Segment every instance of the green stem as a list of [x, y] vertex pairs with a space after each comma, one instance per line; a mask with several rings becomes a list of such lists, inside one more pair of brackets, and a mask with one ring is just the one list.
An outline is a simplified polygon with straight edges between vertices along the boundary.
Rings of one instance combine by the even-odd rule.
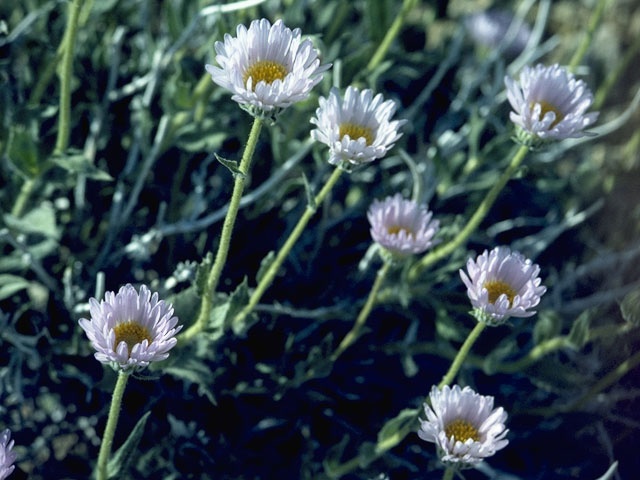
[[[35, 84], [28, 102], [28, 106], [38, 106], [56, 70], [57, 65], [62, 57], [62, 52], [58, 51], [44, 69], [39, 73], [36, 84]], [[63, 37], [61, 48], [64, 46], [65, 38]]]
[[203, 293], [199, 315], [196, 321], [180, 338], [181, 343], [188, 341], [205, 328], [212, 307], [213, 297], [228, 255], [232, 233], [239, 208], [240, 201], [243, 193], [245, 181], [250, 169], [252, 159], [262, 126], [263, 121], [256, 117], [252, 126], [249, 136], [239, 167], [240, 174], [236, 175], [231, 199], [227, 213], [225, 217], [219, 244], [214, 263], [209, 273], [205, 290]]
[[500, 192], [521, 164], [528, 151], [528, 147], [522, 145], [516, 152], [507, 168], [489, 191], [478, 207], [473, 215], [463, 229], [450, 241], [432, 251], [424, 256], [410, 268], [408, 275], [409, 281], [415, 281], [422, 271], [451, 253], [465, 242], [468, 238], [477, 228], [484, 218], [485, 218]]
[[479, 336], [486, 326], [485, 322], [478, 322], [470, 333], [458, 352], [451, 365], [448, 371], [438, 385], [438, 388], [441, 389], [445, 386], [450, 384], [455, 378], [471, 348]]
[[[259, 282], [252, 294], [248, 303], [240, 313], [235, 317], [234, 322], [241, 323], [246, 317], [255, 307], [271, 284], [282, 264], [301, 235], [309, 221], [317, 209], [312, 206], [308, 205], [298, 222], [271, 264]], [[322, 202], [341, 176], [342, 169], [336, 168], [320, 191], [315, 197], [314, 202], [316, 206]]]
[[62, 61], [62, 67], [60, 79], [61, 85], [59, 109], [59, 117], [58, 132], [54, 152], [54, 154], [60, 154], [64, 152], [68, 146], [70, 131], [71, 101], [71, 87], [74, 46], [80, 10], [82, 0], [73, 0], [69, 7], [68, 21], [65, 34], [63, 38], [64, 43]]
[[449, 467], [447, 467], [443, 475], [442, 480], [453, 480], [455, 471], [453, 468]]
[[385, 261], [382, 267], [378, 270], [375, 281], [370, 291], [369, 295], [352, 328], [343, 339], [336, 350], [331, 357], [331, 361], [335, 362], [340, 355], [355, 342], [359, 335], [362, 328], [365, 324], [368, 317], [375, 303], [376, 297], [380, 288], [383, 283], [386, 276], [391, 267], [391, 263]]
[[118, 375], [118, 378], [114, 389], [106, 426], [103, 436], [102, 442], [100, 447], [97, 465], [97, 480], [107, 480], [107, 464], [110, 454], [114, 436], [117, 425], [124, 392], [130, 373], [121, 370]]
[[392, 43], [399, 33], [402, 26], [406, 18], [417, 2], [417, 0], [404, 0], [403, 4], [400, 11], [394, 20], [382, 41], [374, 54], [371, 58], [366, 68], [367, 71], [373, 71], [381, 62], [384, 58]]
[[590, 18], [587, 30], [580, 45], [571, 59], [568, 67], [571, 72], [574, 72], [577, 67], [581, 62], [589, 47], [593, 38], [596, 29], [600, 22], [608, 0], [599, 0], [597, 5]]
[[24, 212], [25, 208], [36, 183], [36, 180], [30, 178], [26, 179], [22, 186], [11, 212], [11, 215], [18, 218], [21, 217]]
[[[486, 325], [486, 324], [479, 321], [470, 333], [455, 358], [447, 373], [438, 386], [438, 389], [450, 384], [454, 379], [470, 349]], [[382, 442], [375, 444], [375, 454], [377, 458], [400, 443], [410, 432], [415, 431], [415, 427], [411, 422], [407, 422], [407, 424], [393, 435], [387, 438]], [[354, 470], [360, 466], [360, 458], [357, 456], [350, 460], [333, 468], [330, 473], [332, 478], [338, 478]], [[415, 412], [416, 423], [421, 410], [419, 407]]]

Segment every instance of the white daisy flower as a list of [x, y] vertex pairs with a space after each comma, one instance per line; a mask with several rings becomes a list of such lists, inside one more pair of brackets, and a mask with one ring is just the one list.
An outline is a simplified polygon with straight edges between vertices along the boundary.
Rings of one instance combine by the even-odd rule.
[[411, 200], [406, 200], [399, 194], [388, 197], [381, 201], [374, 200], [367, 214], [371, 227], [370, 232], [374, 241], [391, 253], [401, 255], [418, 254], [423, 252], [433, 245], [433, 238], [439, 228], [439, 220], [432, 220], [433, 213], [425, 206]]
[[152, 293], [145, 285], [141, 285], [139, 294], [132, 285], [128, 284], [120, 288], [117, 294], [113, 292], [106, 292], [105, 299], [99, 303], [93, 298], [89, 299], [91, 319], [80, 319], [79, 323], [86, 333], [96, 351], [95, 358], [101, 362], [111, 364], [116, 368], [125, 370], [142, 368], [148, 366], [150, 362], [167, 359], [169, 352], [177, 342], [175, 336], [183, 326], [177, 326], [178, 318], [173, 315], [173, 307], [158, 298], [158, 293]]
[[321, 81], [323, 72], [330, 68], [330, 64], [320, 65], [319, 52], [315, 50], [310, 40], [301, 41], [301, 29], [290, 30], [279, 20], [272, 24], [266, 19], [252, 21], [248, 29], [243, 25], [238, 25], [236, 38], [226, 33], [223, 42], [215, 42], [216, 60], [220, 67], [207, 64], [205, 67], [215, 83], [233, 93], [232, 99], [244, 107], [253, 114], [263, 116], [267, 114], [273, 115], [295, 103], [307, 98], [312, 88]]
[[511, 252], [508, 247], [496, 247], [491, 252], [485, 251], [474, 260], [470, 258], [467, 262], [467, 275], [463, 270], [459, 271], [462, 280], [466, 286], [468, 296], [474, 308], [474, 314], [478, 320], [491, 325], [499, 325], [503, 323], [510, 317], [529, 317], [537, 313], [530, 310], [539, 304], [541, 296], [546, 292], [546, 287], [540, 285], [541, 280], [538, 276], [541, 268], [517, 252]]
[[494, 397], [480, 395], [467, 386], [462, 389], [457, 384], [451, 388], [445, 385], [441, 390], [434, 386], [430, 393], [430, 408], [425, 402], [424, 409], [427, 420], [420, 419], [421, 425], [418, 434], [421, 439], [436, 444], [440, 458], [444, 463], [461, 467], [470, 467], [493, 455], [508, 444], [506, 437], [508, 431], [505, 426], [507, 414], [502, 407], [494, 409]]
[[14, 463], [16, 459], [16, 454], [12, 450], [15, 441], [10, 440], [11, 433], [9, 429], [5, 429], [0, 435], [0, 480], [6, 479], [15, 469]]
[[310, 121], [318, 127], [311, 132], [312, 138], [329, 146], [330, 150], [329, 162], [348, 170], [354, 166], [370, 162], [385, 155], [402, 135], [399, 131], [400, 126], [404, 124], [405, 120], [390, 120], [396, 109], [396, 103], [390, 100], [385, 101], [381, 93], [373, 97], [373, 91], [368, 89], [361, 91], [351, 86], [347, 88], [343, 101], [337, 88], [332, 88], [328, 98], [320, 97], [319, 107], [316, 111], [316, 117]]
[[513, 110], [510, 114], [511, 120], [519, 127], [518, 134], [525, 141], [548, 140], [557, 140], [580, 137], [592, 134], [583, 130], [595, 122], [598, 116], [598, 112], [585, 113], [593, 102], [593, 96], [584, 81], [576, 79], [573, 74], [556, 64], [549, 67], [539, 64], [535, 68], [524, 67], [520, 74], [520, 84], [509, 77], [505, 77], [508, 98]]
[[[467, 30], [476, 43], [492, 48], [496, 48], [501, 45], [514, 20], [513, 14], [507, 10], [491, 9], [486, 11], [478, 12], [466, 18], [464, 23]], [[531, 35], [531, 30], [528, 24], [523, 22], [512, 40], [503, 50], [508, 54], [513, 55], [517, 55], [524, 50]]]

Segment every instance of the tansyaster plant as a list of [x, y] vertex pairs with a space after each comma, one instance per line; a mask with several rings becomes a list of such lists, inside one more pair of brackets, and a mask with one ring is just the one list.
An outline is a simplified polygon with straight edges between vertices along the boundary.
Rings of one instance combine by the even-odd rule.
[[405, 255], [422, 253], [434, 244], [433, 238], [439, 228], [439, 220], [432, 220], [433, 214], [425, 205], [421, 205], [414, 201], [405, 199], [399, 193], [381, 200], [374, 200], [367, 214], [371, 227], [370, 232], [373, 240], [387, 251], [394, 255]]
[[93, 298], [89, 299], [91, 319], [80, 319], [79, 323], [86, 333], [96, 351], [95, 358], [101, 362], [113, 365], [118, 370], [134, 370], [146, 367], [151, 362], [166, 359], [178, 340], [174, 337], [183, 327], [177, 325], [179, 319], [173, 315], [174, 311], [172, 306], [159, 299], [157, 293], [152, 294], [146, 286], [142, 284], [139, 294], [132, 285], [128, 284], [119, 289], [118, 293], [106, 292], [105, 299], [99, 302]]
[[524, 143], [533, 145], [545, 141], [580, 137], [592, 134], [584, 130], [598, 119], [598, 112], [585, 113], [593, 103], [593, 95], [584, 81], [576, 79], [573, 74], [557, 64], [546, 66], [539, 64], [534, 67], [523, 67], [518, 82], [506, 75], [505, 80], [508, 99], [513, 109], [509, 116], [518, 128], [518, 138]]
[[502, 407], [494, 408], [494, 397], [479, 395], [468, 386], [461, 389], [457, 384], [452, 387], [445, 386], [441, 389], [434, 385], [430, 393], [430, 405], [424, 404], [425, 420], [420, 420], [421, 424], [418, 434], [421, 439], [436, 444], [439, 456], [442, 462], [450, 466], [461, 468], [472, 467], [507, 446], [509, 440], [505, 438], [508, 432], [505, 426], [507, 414]]
[[467, 272], [459, 271], [462, 280], [466, 286], [468, 296], [474, 309], [473, 313], [477, 319], [491, 325], [499, 325], [503, 323], [510, 317], [529, 317], [537, 313], [531, 309], [538, 305], [541, 297], [546, 291], [546, 287], [542, 286], [539, 276], [540, 268], [518, 252], [513, 252], [507, 247], [496, 247], [491, 252], [485, 251], [474, 260], [470, 258], [467, 262]]
[[310, 40], [302, 40], [300, 29], [290, 30], [279, 20], [272, 25], [267, 19], [253, 20], [248, 29], [243, 25], [238, 25], [236, 38], [226, 33], [223, 42], [215, 42], [216, 58], [219, 67], [207, 64], [205, 67], [215, 83], [233, 93], [232, 99], [256, 116], [271, 116], [295, 103], [307, 98], [312, 88], [321, 81], [323, 72], [330, 68], [330, 64], [321, 65], [319, 54]]
[[14, 441], [10, 439], [11, 433], [9, 429], [5, 429], [0, 435], [0, 480], [6, 479], [15, 469], [14, 463], [16, 459], [16, 455], [12, 450], [14, 445]]
[[328, 98], [320, 97], [316, 117], [310, 120], [317, 127], [310, 133], [313, 139], [329, 146], [330, 150], [329, 162], [346, 170], [350, 170], [354, 166], [360, 165], [384, 157], [402, 135], [399, 130], [406, 120], [391, 120], [396, 110], [396, 104], [391, 100], [385, 101], [381, 94], [375, 95], [371, 89], [361, 90], [349, 85], [342, 99], [338, 89], [333, 87]]

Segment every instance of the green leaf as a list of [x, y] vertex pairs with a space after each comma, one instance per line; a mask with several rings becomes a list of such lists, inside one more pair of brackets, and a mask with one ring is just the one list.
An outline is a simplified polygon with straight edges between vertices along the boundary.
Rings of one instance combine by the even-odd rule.
[[590, 323], [595, 313], [595, 310], [592, 309], [582, 312], [574, 322], [568, 335], [568, 339], [575, 348], [580, 349], [586, 344], [589, 339], [590, 329]]
[[538, 313], [538, 319], [534, 327], [533, 334], [533, 339], [535, 346], [545, 341], [556, 337], [561, 333], [562, 327], [562, 320], [556, 313], [549, 311], [543, 311]]
[[302, 177], [306, 195], [307, 199], [307, 204], [314, 212], [317, 208], [317, 206], [314, 195], [306, 174], [302, 171]]
[[248, 280], [245, 276], [243, 280], [229, 297], [229, 307], [225, 321], [225, 328], [231, 326], [235, 334], [241, 334], [245, 332], [250, 323], [245, 319], [245, 322], [239, 324], [236, 322], [231, 323], [234, 317], [248, 304], [250, 296], [249, 293]]
[[[192, 122], [179, 129], [177, 133], [178, 138], [177, 145], [182, 149], [188, 152], [200, 153], [204, 151], [209, 152], [219, 150], [228, 135], [226, 132], [215, 131], [210, 134], [211, 130], [216, 128], [213, 122], [210, 122], [205, 119], [202, 124]], [[190, 97], [187, 102], [192, 102]]]
[[630, 323], [635, 326], [640, 326], [640, 288], [630, 292], [625, 296], [620, 304], [621, 313], [625, 321]]
[[11, 131], [8, 150], [8, 156], [12, 163], [26, 175], [31, 178], [35, 177], [40, 173], [42, 165], [38, 162], [38, 151], [36, 143], [32, 135], [22, 126], [15, 126]]
[[191, 324], [198, 314], [200, 306], [200, 295], [196, 292], [196, 288], [194, 285], [183, 290], [176, 294], [170, 296], [167, 301], [173, 305], [175, 315], [186, 328]]
[[397, 415], [386, 422], [378, 434], [377, 441], [378, 446], [386, 446], [390, 444], [398, 444], [406, 435], [407, 431], [413, 430], [417, 422], [419, 410], [413, 409], [404, 409]]
[[10, 297], [16, 293], [24, 289], [28, 288], [29, 282], [25, 279], [19, 276], [8, 274], [0, 274], [0, 301]]
[[216, 153], [214, 153], [215, 156], [219, 163], [220, 163], [228, 169], [230, 170], [234, 177], [236, 176], [245, 177], [245, 174], [239, 170], [237, 161], [233, 160], [226, 159], [220, 156]]
[[275, 258], [275, 251], [270, 251], [261, 261], [260, 266], [256, 275], [256, 283], [260, 283], [269, 268], [272, 264]]
[[150, 412], [147, 412], [140, 418], [134, 427], [126, 441], [122, 445], [116, 452], [109, 461], [107, 467], [107, 474], [108, 478], [123, 478], [126, 474], [131, 463], [138, 445], [142, 437]]
[[57, 156], [52, 159], [53, 163], [71, 173], [85, 176], [90, 179], [101, 181], [112, 181], [113, 179], [108, 173], [103, 171], [98, 168], [87, 158], [81, 153], [73, 153], [65, 156]]
[[213, 256], [211, 252], [208, 252], [200, 264], [197, 266], [195, 279], [194, 284], [197, 294], [201, 297], [206, 289], [207, 281], [209, 274], [213, 261]]
[[8, 227], [19, 232], [27, 234], [40, 234], [47, 237], [56, 239], [60, 239], [60, 229], [56, 226], [55, 210], [50, 202], [45, 201], [22, 217], [17, 218], [7, 214], [3, 216]]
[[349, 435], [344, 435], [338, 443], [330, 447], [323, 461], [324, 470], [327, 476], [332, 479], [334, 478], [338, 478], [338, 468], [345, 449], [348, 444], [350, 439]]

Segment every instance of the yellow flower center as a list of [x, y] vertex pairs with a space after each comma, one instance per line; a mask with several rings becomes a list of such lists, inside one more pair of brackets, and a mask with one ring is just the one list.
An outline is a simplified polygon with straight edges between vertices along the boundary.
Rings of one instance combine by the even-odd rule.
[[540, 116], [541, 120], [547, 113], [552, 112], [555, 114], [555, 120], [551, 123], [550, 128], [552, 128], [560, 122], [565, 116], [553, 105], [547, 102], [543, 101], [538, 102], [532, 102], [531, 107], [533, 109], [536, 103], [540, 104], [541, 108], [541, 112]]
[[351, 123], [344, 123], [340, 125], [339, 134], [341, 140], [347, 134], [353, 140], [357, 140], [362, 137], [365, 138], [366, 144], [368, 146], [372, 144], [374, 139], [374, 134], [372, 129], [367, 127]]
[[144, 340], [148, 340], [149, 344], [152, 342], [149, 332], [144, 326], [132, 321], [117, 324], [114, 328], [116, 338], [114, 346], [114, 351], [123, 340], [127, 345], [129, 353], [130, 354], [133, 347]]
[[456, 419], [450, 423], [445, 428], [445, 432], [448, 440], [452, 435], [455, 441], [459, 441], [463, 443], [470, 439], [474, 441], [480, 441], [480, 436], [478, 430], [468, 421], [460, 419]]
[[278, 79], [283, 80], [289, 72], [287, 70], [285, 66], [277, 62], [266, 60], [256, 62], [252, 65], [244, 72], [243, 79], [243, 83], [245, 86], [250, 76], [252, 79], [252, 87], [254, 88], [261, 80], [268, 84], [270, 84]]
[[490, 303], [494, 304], [501, 294], [506, 294], [509, 300], [511, 306], [514, 298], [517, 293], [510, 285], [505, 282], [498, 280], [493, 280], [485, 283], [483, 286], [488, 292], [488, 298]]
[[404, 231], [407, 236], [411, 237], [415, 236], [411, 230], [404, 227], [398, 226], [391, 226], [387, 228], [388, 233], [391, 235], [396, 235], [400, 233], [402, 231]]

